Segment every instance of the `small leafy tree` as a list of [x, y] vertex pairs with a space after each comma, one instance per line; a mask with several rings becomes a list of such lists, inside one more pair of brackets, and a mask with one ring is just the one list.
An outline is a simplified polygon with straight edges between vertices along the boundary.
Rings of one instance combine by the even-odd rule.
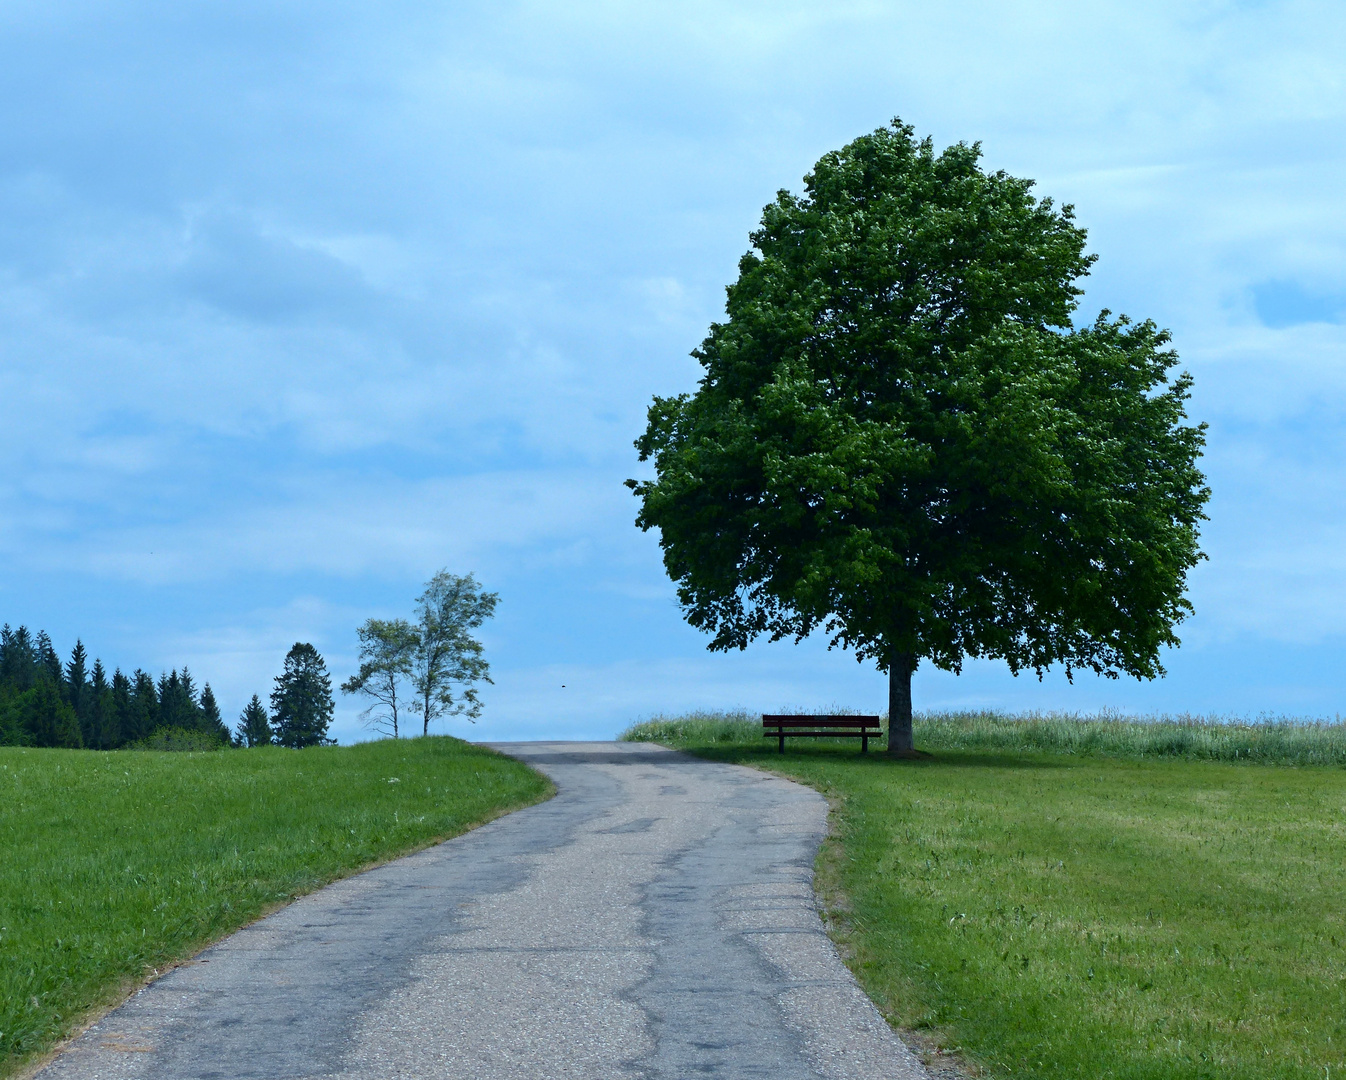
[[269, 716], [266, 707], [255, 693], [244, 709], [240, 716], [237, 728], [237, 739], [240, 744], [247, 747], [253, 747], [272, 744], [274, 740]]
[[411, 679], [413, 664], [419, 644], [419, 636], [415, 628], [405, 619], [383, 620], [371, 618], [358, 629], [360, 670], [340, 686], [346, 694], [361, 694], [372, 699], [372, 703], [360, 716], [369, 727], [394, 737], [399, 738], [399, 709], [405, 708], [404, 695], [401, 691], [405, 681]]
[[498, 594], [482, 591], [473, 575], [459, 576], [442, 569], [431, 578], [417, 602], [418, 624], [415, 628], [417, 640], [412, 660], [412, 677], [416, 695], [412, 708], [422, 716], [425, 735], [432, 720], [449, 715], [463, 715], [473, 722], [482, 709], [474, 684], [478, 682], [492, 682], [481, 644], [470, 634], [492, 616], [498, 601]]
[[1173, 627], [1187, 615], [1186, 575], [1199, 559], [1198, 528], [1209, 493], [1197, 464], [1205, 428], [1184, 423], [1190, 377], [1168, 375], [1175, 362], [1166, 331], [1104, 312], [1091, 325], [1073, 327], [1079, 280], [1093, 263], [1071, 209], [1033, 198], [1030, 181], [980, 169], [980, 146], [959, 144], [939, 153], [896, 121], [819, 160], [799, 197], [783, 191], [766, 209], [727, 295], [727, 314], [694, 353], [706, 371], [695, 394], [655, 399], [637, 447], [642, 461], [654, 459], [655, 479], [628, 482], [642, 502], [636, 524], [660, 530], [665, 563], [689, 623], [712, 634], [710, 649], [743, 648], [758, 635], [799, 640], [819, 629], [889, 673], [890, 753], [912, 753], [910, 677], [922, 659], [956, 673], [967, 656], [1005, 659], [1013, 672], [1051, 666], [1151, 679], [1162, 673], [1160, 649], [1179, 643]]
[[287, 654], [283, 673], [275, 678], [275, 687], [271, 695], [272, 723], [276, 744], [292, 748], [332, 744], [327, 734], [334, 710], [329, 674], [323, 658], [310, 643], [296, 643]]

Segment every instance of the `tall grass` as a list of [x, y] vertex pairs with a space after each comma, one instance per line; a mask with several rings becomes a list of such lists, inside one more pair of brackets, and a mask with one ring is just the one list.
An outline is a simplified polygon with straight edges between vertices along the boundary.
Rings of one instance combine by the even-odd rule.
[[[1133, 758], [1171, 758], [1298, 765], [1346, 765], [1346, 722], [1289, 718], [1246, 719], [1190, 716], [1130, 716], [1108, 713], [1094, 715], [1039, 712], [1016, 714], [992, 711], [918, 713], [914, 723], [917, 747], [930, 750], [1034, 751], [1076, 755]], [[763, 745], [760, 715], [740, 710], [723, 712], [703, 711], [674, 717], [656, 716], [636, 724], [623, 733], [622, 739], [658, 742], [681, 746], [713, 744]]]
[[679, 746], [695, 744], [758, 744], [762, 738], [761, 715], [739, 710], [735, 711], [696, 711], [678, 716], [657, 715], [633, 725], [619, 736], [620, 740], [650, 742]]
[[1245, 761], [1269, 764], [1318, 765], [1346, 765], [1346, 723], [1284, 718], [1254, 720], [1183, 716], [1136, 717], [1107, 714], [1093, 716], [1055, 713], [1006, 714], [984, 711], [922, 714], [915, 725], [917, 744], [926, 749], [993, 750], [1033, 750], [1067, 754], [1136, 758], [1163, 757], [1216, 761]]

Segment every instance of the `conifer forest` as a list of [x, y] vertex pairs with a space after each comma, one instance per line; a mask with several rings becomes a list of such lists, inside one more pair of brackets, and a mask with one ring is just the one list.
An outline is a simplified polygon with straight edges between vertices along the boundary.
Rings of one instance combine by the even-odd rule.
[[110, 675], [99, 660], [90, 661], [84, 646], [79, 640], [63, 663], [46, 632], [32, 634], [24, 625], [13, 631], [7, 623], [0, 631], [0, 745], [102, 749], [118, 749], [153, 738], [178, 737], [202, 746], [230, 744], [231, 736], [208, 682], [199, 688], [187, 667], [154, 677], [139, 668], [129, 675], [116, 668]]

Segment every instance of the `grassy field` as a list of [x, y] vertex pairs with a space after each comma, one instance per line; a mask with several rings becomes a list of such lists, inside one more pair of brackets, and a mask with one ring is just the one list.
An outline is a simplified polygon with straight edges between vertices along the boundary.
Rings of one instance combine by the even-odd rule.
[[783, 756], [743, 718], [704, 716], [687, 721], [658, 721], [630, 732], [716, 758], [768, 767], [814, 786], [837, 801], [836, 834], [819, 859], [819, 883], [840, 940], [866, 990], [895, 1023], [960, 1050], [968, 1062], [993, 1077], [1110, 1078], [1346, 1078], [1346, 771], [1339, 766], [1266, 764], [1270, 761], [1340, 761], [1341, 731], [1270, 724], [1204, 732], [1196, 721], [1175, 722], [1178, 736], [1041, 716], [1018, 727], [1004, 717], [926, 718], [917, 725], [917, 745], [935, 751], [925, 762], [891, 762], [850, 744], [800, 741]]
[[354, 870], [459, 833], [505, 811], [540, 800], [551, 792], [548, 782], [519, 763], [451, 738], [435, 737], [296, 751], [272, 748], [206, 753], [101, 752], [0, 748], [0, 1076], [63, 1036], [89, 1009], [112, 1000], [138, 981], [284, 902]]

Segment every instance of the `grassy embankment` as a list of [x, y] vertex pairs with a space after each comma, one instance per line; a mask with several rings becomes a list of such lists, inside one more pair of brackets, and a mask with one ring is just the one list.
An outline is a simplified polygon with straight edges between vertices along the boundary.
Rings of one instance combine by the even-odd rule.
[[549, 782], [519, 763], [449, 737], [291, 751], [275, 748], [205, 753], [101, 752], [0, 748], [0, 1076], [53, 1044], [91, 1009], [114, 1000], [137, 982], [274, 907], [367, 865], [426, 846], [550, 794]]
[[626, 737], [654, 739], [721, 760], [764, 766], [816, 787], [836, 801], [836, 833], [819, 860], [819, 885], [839, 939], [862, 984], [894, 1023], [960, 1049], [967, 1060], [995, 1078], [1346, 1078], [1346, 730], [1337, 725], [1152, 723], [1051, 717], [1018, 722], [989, 714], [924, 718], [916, 726], [916, 743], [934, 755], [917, 763], [859, 754], [855, 742], [799, 740], [781, 756], [747, 717], [704, 716], [638, 725]]

